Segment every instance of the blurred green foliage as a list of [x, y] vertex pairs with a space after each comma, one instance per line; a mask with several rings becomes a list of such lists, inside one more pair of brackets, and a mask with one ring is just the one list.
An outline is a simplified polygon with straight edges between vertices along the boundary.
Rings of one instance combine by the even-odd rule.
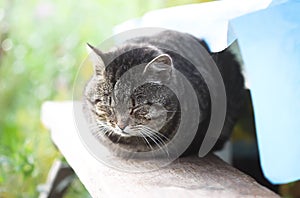
[[[59, 157], [59, 153], [54, 147], [48, 132], [40, 122], [40, 108], [42, 103], [47, 100], [72, 100], [72, 85], [76, 71], [82, 61], [87, 55], [85, 47], [86, 42], [97, 44], [112, 34], [112, 28], [117, 24], [133, 17], [137, 17], [150, 10], [165, 7], [199, 1], [180, 0], [176, 1], [166, 0], [131, 0], [127, 1], [119, 0], [62, 1], [38, 0], [0, 0], [0, 7], [0, 137], [0, 197], [37, 197], [36, 187], [45, 181], [49, 169], [54, 158]], [[70, 197], [81, 197], [87, 195], [86, 192], [79, 193], [83, 187], [75, 183], [75, 190], [70, 190]]]

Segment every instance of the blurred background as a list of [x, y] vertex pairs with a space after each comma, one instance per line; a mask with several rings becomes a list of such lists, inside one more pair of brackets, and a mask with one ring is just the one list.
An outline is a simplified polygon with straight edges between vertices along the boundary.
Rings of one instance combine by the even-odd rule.
[[[184, 0], [173, 1], [169, 0], [153, 0], [149, 1], [139, 0], [103, 0], [75, 1], [67, 0], [63, 1], [37, 0], [0, 0], [0, 132], [0, 197], [37, 197], [38, 193], [36, 189], [38, 185], [45, 182], [49, 170], [54, 159], [61, 156], [52, 143], [48, 132], [40, 122], [40, 108], [42, 103], [47, 100], [72, 100], [72, 84], [78, 67], [87, 55], [86, 48], [86, 42], [97, 44], [112, 35], [112, 28], [116, 25], [131, 18], [138, 17], [150, 10], [189, 3], [194, 3], [200, 1]], [[79, 182], [75, 182], [68, 192], [70, 197], [82, 197], [87, 194]]]
[[[47, 100], [54, 100], [59, 101], [72, 99], [72, 87], [76, 72], [82, 61], [87, 57], [86, 42], [96, 45], [112, 35], [112, 31], [114, 26], [129, 19], [142, 16], [145, 12], [156, 9], [186, 4], [204, 2], [195, 0], [130, 0], [126, 1], [120, 0], [93, 0], [87, 1], [29, 0], [25, 1], [17, 0], [0, 0], [0, 136], [0, 197], [38, 197], [37, 185], [45, 183], [52, 162], [57, 158], [63, 158], [52, 143], [49, 133], [40, 122], [40, 108], [42, 103]], [[255, 131], [250, 102], [245, 108], [245, 112], [239, 124], [235, 129], [233, 140], [237, 143], [232, 147], [244, 152], [232, 153], [240, 158], [233, 159], [234, 165], [257, 179], [261, 178], [261, 183], [277, 191], [277, 187], [272, 186], [263, 177], [260, 170], [255, 137]], [[90, 196], [77, 178], [68, 191], [65, 197], [88, 197]], [[245, 164], [253, 163], [251, 167], [257, 167], [249, 170], [243, 167], [240, 159], [246, 159]]]

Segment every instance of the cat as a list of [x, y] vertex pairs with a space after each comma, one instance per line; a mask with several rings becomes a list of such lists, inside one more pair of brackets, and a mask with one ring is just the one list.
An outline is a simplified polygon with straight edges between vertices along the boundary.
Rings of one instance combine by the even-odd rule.
[[[180, 156], [193, 155], [197, 153], [203, 140], [210, 121], [211, 105], [211, 100], [207, 86], [202, 76], [191, 63], [177, 53], [169, 49], [179, 49], [182, 44], [186, 46], [184, 53], [191, 56], [197, 54], [192, 47], [194, 43], [203, 47], [211, 56], [217, 65], [223, 79], [227, 98], [227, 108], [225, 122], [220, 137], [212, 150], [220, 150], [230, 136], [234, 125], [237, 119], [244, 100], [245, 93], [243, 76], [241, 72], [241, 67], [234, 54], [228, 49], [215, 53], [211, 53], [205, 41], [188, 34], [171, 30], [167, 30], [152, 36], [139, 37], [128, 41], [106, 53], [88, 44], [91, 49], [91, 55], [94, 67], [94, 74], [85, 87], [83, 95], [84, 112], [89, 124], [91, 131], [100, 142], [110, 149], [113, 154], [120, 155], [122, 149], [131, 152], [146, 152], [157, 149], [166, 144], [175, 136], [181, 120], [181, 108], [176, 94], [163, 83], [173, 76], [172, 70], [177, 69], [191, 82], [197, 96], [201, 115], [197, 132], [191, 143]], [[134, 83], [134, 76], [129, 76], [123, 83], [118, 83], [123, 75], [135, 66], [143, 64], [143, 73], [147, 73], [150, 78], [146, 83], [133, 89], [131, 84]], [[131, 96], [125, 97], [123, 94], [131, 92]], [[123, 105], [117, 108], [118, 103]]]

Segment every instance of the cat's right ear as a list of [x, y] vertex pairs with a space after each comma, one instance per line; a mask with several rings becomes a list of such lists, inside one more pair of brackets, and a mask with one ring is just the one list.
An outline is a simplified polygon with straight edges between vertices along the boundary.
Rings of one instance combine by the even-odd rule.
[[172, 74], [173, 66], [172, 58], [167, 54], [161, 54], [155, 58], [146, 65], [144, 70], [143, 72], [144, 78], [146, 78], [151, 81], [155, 82], [160, 83], [168, 82], [171, 78]]
[[93, 65], [95, 74], [98, 75], [103, 75], [103, 73], [105, 70], [105, 64], [103, 59], [104, 55], [100, 50], [93, 46], [88, 43], [87, 44], [87, 49], [89, 54], [89, 58]]

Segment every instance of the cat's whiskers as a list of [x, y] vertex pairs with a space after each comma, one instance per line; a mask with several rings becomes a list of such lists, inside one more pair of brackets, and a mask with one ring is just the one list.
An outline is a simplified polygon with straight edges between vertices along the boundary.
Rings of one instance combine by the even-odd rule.
[[101, 130], [103, 130], [104, 127], [103, 126], [99, 126], [96, 124], [92, 125], [90, 125], [89, 128], [92, 132], [99, 132], [99, 128]]
[[145, 138], [146, 139], [147, 137], [151, 139], [154, 143], [170, 157], [169, 153], [167, 149], [168, 148], [164, 148], [166, 145], [165, 141], [160, 137], [158, 136], [161, 135], [168, 140], [168, 138], [156, 131], [148, 127], [142, 125], [138, 125], [134, 127], [134, 129], [138, 129], [140, 134], [142, 134]]
[[113, 134], [113, 131], [109, 131], [107, 136], [109, 137], [110, 136]]
[[165, 141], [160, 137], [156, 134], [151, 131], [146, 129], [145, 131], [148, 133], [150, 134], [148, 135], [150, 135], [156, 139], [164, 145], [166, 145]]
[[139, 131], [137, 132], [141, 135], [143, 139], [150, 148], [152, 151], [153, 149], [153, 148], [145, 136], [144, 134], [143, 136], [143, 133]]
[[96, 121], [88, 127], [90, 128], [90, 129], [93, 135], [94, 135], [98, 138], [103, 137], [105, 135], [109, 136], [108, 137], [113, 133], [114, 129], [111, 127], [103, 123], [103, 122]]
[[167, 148], [168, 147], [164, 148], [166, 145], [165, 143], [161, 138], [147, 130], [142, 130], [145, 135], [146, 133], [147, 137], [148, 137], [162, 150], [166, 153], [169, 158], [170, 156]]
[[152, 135], [158, 140], [162, 143], [162, 145], [166, 147], [165, 150], [166, 154], [167, 152], [168, 157], [170, 157], [166, 143], [160, 136], [164, 137], [168, 142], [169, 140], [169, 138], [168, 138], [162, 134], [146, 126], [145, 127], [146, 131], [147, 131]]
[[147, 126], [139, 125], [137, 125], [136, 128], [147, 130], [151, 132], [152, 135], [157, 134], [157, 136], [165, 138], [168, 142], [169, 140], [169, 138], [168, 138], [164, 135], [162, 133], [158, 132]]

